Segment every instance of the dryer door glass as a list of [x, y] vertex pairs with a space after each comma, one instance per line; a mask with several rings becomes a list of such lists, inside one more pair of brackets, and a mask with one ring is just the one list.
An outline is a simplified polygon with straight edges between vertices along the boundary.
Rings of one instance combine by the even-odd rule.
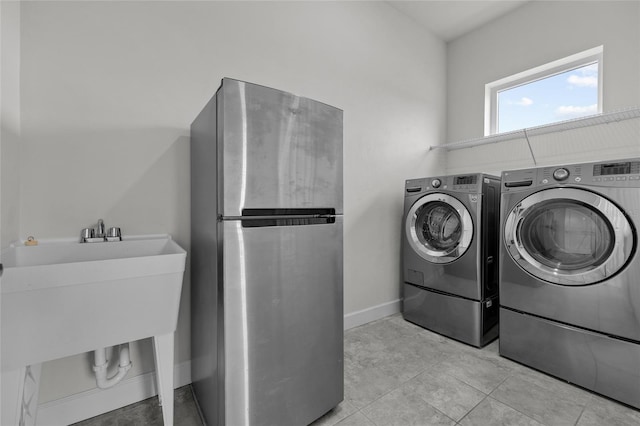
[[573, 188], [554, 188], [537, 192], [525, 198], [512, 209], [505, 222], [504, 235], [504, 243], [508, 252], [516, 263], [533, 276], [556, 284], [567, 285], [584, 285], [597, 283], [614, 275], [627, 263], [634, 248], [635, 238], [633, 230], [627, 218], [617, 206], [605, 198], [592, 192]]
[[407, 215], [405, 231], [409, 243], [415, 252], [423, 258], [433, 263], [449, 263], [463, 255], [469, 247], [473, 236], [473, 225], [469, 211], [458, 199], [446, 194], [432, 193], [421, 198], [411, 207]]
[[609, 256], [613, 248], [614, 236], [611, 226], [601, 213], [588, 206], [573, 202], [559, 200], [536, 206], [523, 220], [521, 227], [521, 239], [524, 249], [536, 260], [547, 267], [564, 271], [571, 271], [596, 267], [602, 264]]

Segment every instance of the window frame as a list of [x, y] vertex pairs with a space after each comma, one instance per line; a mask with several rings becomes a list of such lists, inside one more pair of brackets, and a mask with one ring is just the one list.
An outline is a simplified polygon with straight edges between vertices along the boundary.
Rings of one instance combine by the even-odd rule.
[[583, 51], [555, 61], [494, 81], [485, 85], [485, 115], [484, 136], [496, 135], [498, 127], [498, 93], [502, 91], [510, 89], [589, 65], [598, 63], [597, 113], [603, 113], [603, 45]]

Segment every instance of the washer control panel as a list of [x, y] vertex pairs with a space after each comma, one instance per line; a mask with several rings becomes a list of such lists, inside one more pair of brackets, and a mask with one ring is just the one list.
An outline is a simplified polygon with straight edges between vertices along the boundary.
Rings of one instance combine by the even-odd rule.
[[474, 189], [478, 188], [479, 175], [475, 174], [469, 175], [458, 175], [453, 178], [453, 184], [455, 189], [465, 190], [466, 189]]
[[427, 191], [440, 190], [447, 190], [456, 192], [477, 193], [481, 193], [483, 182], [488, 183], [490, 178], [496, 180], [496, 177], [479, 173], [474, 174], [441, 176], [406, 180], [405, 185], [405, 196], [409, 196]]

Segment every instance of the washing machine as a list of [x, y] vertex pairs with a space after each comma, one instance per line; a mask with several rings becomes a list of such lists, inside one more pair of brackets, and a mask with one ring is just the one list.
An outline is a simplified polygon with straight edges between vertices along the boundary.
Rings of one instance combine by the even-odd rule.
[[501, 193], [500, 298], [500, 354], [506, 357], [640, 409], [640, 257], [637, 249], [640, 220], [640, 158], [617, 161], [598, 162], [502, 172]]
[[427, 329], [477, 347], [482, 347], [498, 336], [498, 251], [500, 182], [498, 177], [477, 173], [471, 174], [434, 177], [406, 180], [405, 187], [402, 254], [403, 264], [403, 315], [405, 319]]

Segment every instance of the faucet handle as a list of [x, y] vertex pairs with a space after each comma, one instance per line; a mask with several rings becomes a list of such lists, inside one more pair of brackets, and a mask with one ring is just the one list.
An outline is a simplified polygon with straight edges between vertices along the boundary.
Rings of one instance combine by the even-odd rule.
[[118, 227], [110, 227], [108, 231], [106, 236], [106, 240], [111, 242], [116, 241], [121, 241], [121, 229]]
[[85, 242], [89, 239], [94, 237], [94, 229], [92, 228], [83, 228], [81, 234], [81, 242]]

